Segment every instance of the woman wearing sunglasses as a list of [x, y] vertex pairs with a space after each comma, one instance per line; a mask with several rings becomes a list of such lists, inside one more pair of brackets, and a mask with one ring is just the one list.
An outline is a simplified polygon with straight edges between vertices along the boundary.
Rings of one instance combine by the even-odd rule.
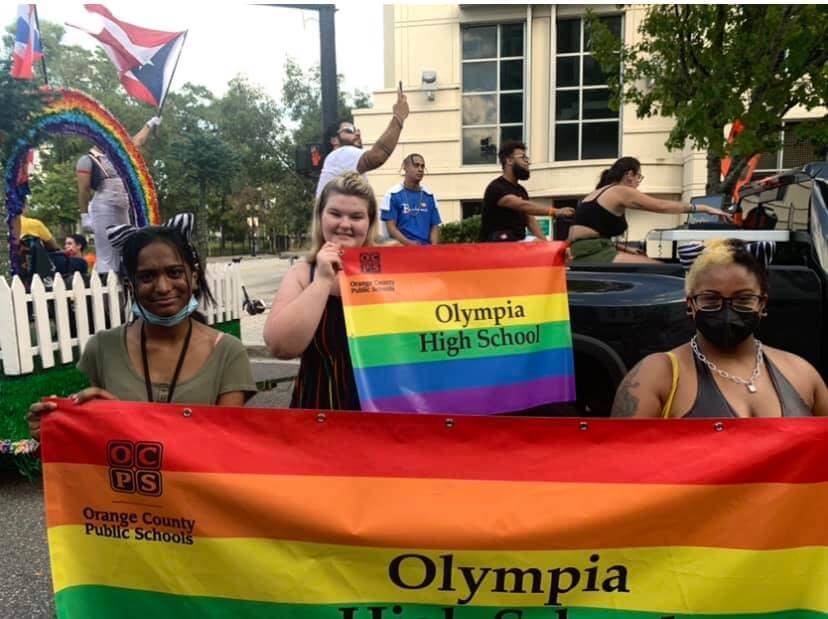
[[659, 353], [648, 356], [631, 370], [618, 389], [612, 411], [613, 416], [663, 418], [828, 416], [828, 389], [815, 368], [802, 358], [782, 350], [765, 346], [755, 337], [761, 318], [766, 315], [767, 297], [767, 274], [764, 267], [739, 240], [711, 241], [693, 264], [686, 276], [687, 312], [696, 325], [696, 332], [689, 342], [665, 354]]

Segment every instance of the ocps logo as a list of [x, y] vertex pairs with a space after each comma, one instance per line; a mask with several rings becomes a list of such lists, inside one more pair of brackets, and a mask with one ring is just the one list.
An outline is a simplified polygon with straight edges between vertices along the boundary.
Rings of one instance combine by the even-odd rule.
[[107, 443], [107, 460], [110, 467], [109, 476], [111, 488], [116, 492], [129, 493], [136, 493], [148, 496], [160, 496], [162, 492], [162, 476], [160, 470], [162, 465], [163, 447], [161, 443], [153, 442], [135, 442], [123, 440], [114, 440]]

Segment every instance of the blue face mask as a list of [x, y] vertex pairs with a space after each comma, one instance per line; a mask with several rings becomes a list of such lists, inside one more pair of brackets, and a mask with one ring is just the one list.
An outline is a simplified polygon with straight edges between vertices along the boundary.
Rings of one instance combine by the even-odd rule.
[[168, 327], [175, 326], [193, 314], [197, 309], [199, 304], [195, 296], [191, 295], [189, 303], [173, 316], [164, 317], [156, 315], [137, 303], [133, 301], [132, 310], [133, 314], [137, 317], [143, 318], [148, 323], [154, 325]]

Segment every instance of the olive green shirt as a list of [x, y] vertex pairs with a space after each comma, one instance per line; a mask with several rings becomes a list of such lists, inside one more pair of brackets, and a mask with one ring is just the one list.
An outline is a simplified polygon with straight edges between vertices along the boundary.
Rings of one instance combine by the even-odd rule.
[[[250, 364], [243, 344], [236, 338], [227, 334], [223, 334], [197, 374], [188, 380], [178, 382], [174, 391], [172, 402], [184, 404], [199, 404], [214, 405], [221, 394], [243, 390], [247, 400], [257, 391]], [[129, 357], [126, 345], [126, 325], [93, 334], [88, 342], [77, 365], [78, 369], [88, 377], [92, 385], [106, 390], [122, 400], [144, 402], [148, 401], [144, 378], [136, 372]], [[152, 383], [153, 401], [166, 403], [170, 387], [169, 383]]]

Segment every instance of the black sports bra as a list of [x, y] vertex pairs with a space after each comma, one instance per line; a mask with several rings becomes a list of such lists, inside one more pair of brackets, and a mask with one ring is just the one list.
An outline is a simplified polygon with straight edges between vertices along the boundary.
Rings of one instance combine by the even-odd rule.
[[598, 203], [598, 198], [613, 185], [608, 185], [599, 191], [599, 193], [591, 200], [581, 202], [576, 209], [574, 225], [584, 226], [592, 229], [599, 233], [599, 235], [605, 238], [609, 238], [622, 235], [628, 229], [628, 224], [625, 215], [617, 216]]

